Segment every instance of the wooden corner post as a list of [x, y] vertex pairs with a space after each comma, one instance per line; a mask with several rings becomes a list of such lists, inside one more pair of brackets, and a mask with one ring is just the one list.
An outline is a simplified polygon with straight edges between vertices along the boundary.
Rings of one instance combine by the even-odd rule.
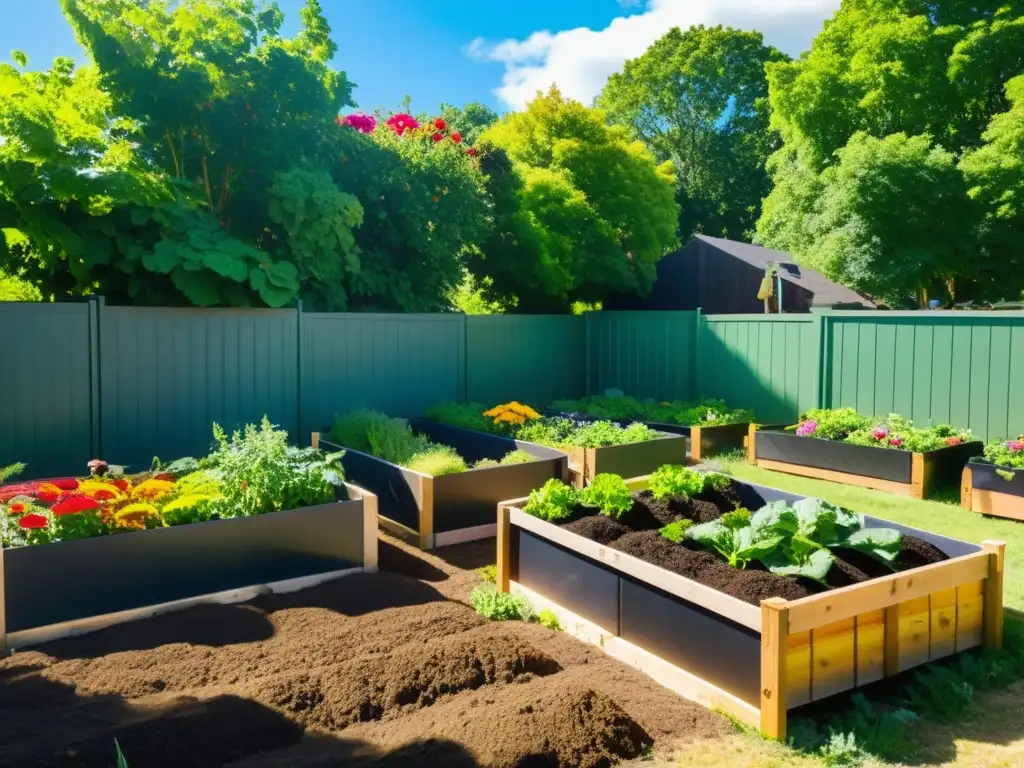
[[363, 538], [364, 562], [364, 571], [370, 573], [376, 573], [378, 569], [378, 498], [375, 494], [365, 491], [362, 496], [364, 520]]
[[982, 541], [982, 549], [989, 554], [989, 572], [984, 584], [984, 646], [997, 649], [1002, 648], [1003, 642], [1004, 611], [1003, 604], [1003, 589], [1005, 554], [1005, 542], [993, 540]]
[[973, 498], [973, 474], [970, 466], [966, 464], [962, 472], [961, 485], [961, 507], [967, 510], [972, 510]]
[[909, 494], [911, 498], [922, 499], [925, 497], [926, 490], [926, 460], [924, 454], [917, 452], [913, 452], [911, 458], [911, 489]]
[[751, 423], [748, 427], [747, 449], [748, 459], [748, 463], [756, 465], [757, 460], [756, 451], [756, 440], [757, 424]]
[[419, 545], [420, 549], [425, 550], [433, 549], [435, 544], [434, 533], [434, 477], [424, 476], [420, 478], [421, 486], [420, 506], [418, 523]]
[[504, 593], [510, 592], [511, 536], [510, 509], [505, 503], [499, 503], [497, 511], [497, 551], [496, 574], [496, 586], [498, 591]]
[[311, 447], [315, 449], [319, 449], [320, 437], [320, 432], [311, 432]]
[[701, 435], [702, 431], [700, 426], [692, 426], [690, 434], [690, 454], [693, 461], [700, 462], [703, 458], [701, 447]]
[[787, 724], [789, 603], [781, 598], [770, 598], [761, 602], [762, 627], [761, 632], [761, 667], [760, 730], [765, 737], [782, 741], [786, 739]]

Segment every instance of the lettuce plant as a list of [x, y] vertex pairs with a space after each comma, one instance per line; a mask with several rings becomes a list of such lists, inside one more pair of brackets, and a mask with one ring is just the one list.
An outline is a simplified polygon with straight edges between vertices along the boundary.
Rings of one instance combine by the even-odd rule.
[[556, 478], [551, 478], [542, 487], [531, 492], [527, 501], [523, 508], [524, 512], [550, 522], [566, 519], [572, 515], [573, 508], [579, 503], [579, 493], [577, 489], [564, 483]]
[[686, 537], [687, 530], [693, 526], [693, 520], [684, 519], [670, 523], [659, 530], [659, 534], [663, 537], [675, 543], [681, 543]]
[[705, 476], [698, 472], [683, 466], [673, 465], [664, 465], [656, 470], [649, 479], [648, 487], [655, 499], [662, 500], [673, 498], [690, 498], [700, 494], [704, 490], [705, 482]]
[[690, 527], [687, 531], [687, 537], [708, 548], [718, 551], [733, 567], [744, 568], [752, 560], [761, 560], [768, 557], [778, 549], [795, 528], [795, 516], [792, 512], [785, 514], [773, 509], [766, 508], [748, 517], [741, 514], [730, 513], [714, 521]]
[[632, 494], [623, 478], [617, 475], [606, 473], [596, 475], [588, 487], [584, 489], [580, 495], [580, 502], [589, 507], [598, 507], [601, 513], [616, 520], [631, 509], [633, 505]]

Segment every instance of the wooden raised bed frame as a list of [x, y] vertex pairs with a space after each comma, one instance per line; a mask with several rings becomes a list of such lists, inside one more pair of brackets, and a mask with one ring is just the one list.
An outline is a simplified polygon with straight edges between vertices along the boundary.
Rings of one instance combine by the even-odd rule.
[[[497, 588], [526, 595], [537, 609], [553, 609], [567, 632], [634, 666], [685, 698], [722, 710], [775, 739], [786, 739], [788, 710], [889, 677], [916, 666], [975, 646], [1001, 647], [1003, 630], [1003, 576], [1005, 543], [987, 540], [979, 547], [921, 531], [917, 534], [954, 544], [965, 553], [938, 563], [792, 601], [772, 597], [757, 607], [521, 512], [520, 499], [501, 503], [498, 509]], [[675, 638], [685, 654], [704, 641], [716, 646], [705, 650], [703, 663], [721, 667], [744, 666], [754, 679], [744, 681], [740, 695], [705, 679], [693, 668], [685, 668], [624, 637], [644, 633], [627, 627], [625, 610], [635, 603], [639, 589], [701, 621], [714, 623], [712, 634], [697, 628], [686, 651], [687, 637]], [[617, 606], [602, 624], [550, 599], [552, 593], [570, 594], [586, 611], [593, 581], [585, 577], [569, 585], [551, 580], [551, 572], [528, 588], [518, 581], [531, 575], [518, 572], [524, 542], [548, 552], [617, 585]], [[759, 646], [759, 660], [731, 654], [726, 645], [750, 651]], [[767, 497], [795, 499], [799, 496], [753, 485]], [[672, 624], [672, 616], [658, 612], [652, 622]], [[629, 481], [635, 491], [646, 487], [647, 477]], [[717, 632], [725, 642], [719, 651]], [[915, 529], [893, 525], [909, 533]]]
[[609, 473], [625, 476], [638, 476], [651, 473], [664, 464], [687, 464], [689, 460], [687, 454], [687, 437], [680, 434], [662, 433], [659, 437], [641, 442], [593, 448], [567, 447], [569, 473], [577, 487], [583, 487], [594, 479], [598, 474]]
[[[1024, 521], [1024, 469], [1015, 469], [988, 464], [971, 462], [966, 465], [963, 471], [961, 486], [961, 504], [962, 508], [984, 515]], [[997, 468], [1015, 473], [1012, 481], [1003, 481], [993, 482], [991, 476]], [[976, 468], [982, 477], [975, 477]], [[1005, 486], [1005, 490], [996, 490], [1001, 486]]]
[[[903, 452], [868, 446], [847, 446], [851, 448], [872, 451], [885, 451], [908, 457], [910, 462], [908, 482], [903, 482], [871, 476], [764, 458], [758, 455], [757, 436], [764, 428], [751, 423], [747, 440], [748, 461], [758, 467], [779, 472], [879, 490], [916, 499], [924, 499], [934, 486], [942, 473], [942, 462], [949, 463], [948, 451], [962, 452], [965, 465], [970, 451], [982, 452], [982, 442], [965, 443], [958, 446], [927, 452]], [[819, 440], [819, 442], [842, 446], [846, 444], [832, 441]], [[793, 439], [807, 440], [812, 438], [798, 438], [793, 435]]]
[[378, 571], [377, 496], [346, 482], [348, 499], [290, 510], [56, 543], [0, 549], [0, 658], [6, 651], [208, 603], [228, 604], [250, 600], [261, 594], [293, 592], [354, 573]]

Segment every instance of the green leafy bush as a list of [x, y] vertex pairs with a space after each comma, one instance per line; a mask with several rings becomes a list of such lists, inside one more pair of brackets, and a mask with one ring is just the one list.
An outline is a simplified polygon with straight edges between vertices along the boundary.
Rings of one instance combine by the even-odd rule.
[[542, 487], [531, 492], [527, 501], [523, 508], [524, 512], [550, 522], [566, 519], [571, 517], [573, 510], [579, 502], [579, 491], [575, 488], [564, 483], [556, 478], [551, 478]]
[[1020, 435], [1016, 440], [994, 441], [987, 444], [984, 450], [985, 459], [999, 466], [1017, 469], [1024, 469], [1024, 435]]
[[424, 416], [443, 424], [466, 429], [488, 433], [501, 433], [500, 425], [496, 425], [493, 420], [482, 415], [487, 408], [477, 403], [444, 402], [431, 406], [424, 411]]
[[656, 470], [650, 477], [648, 487], [655, 499], [662, 500], [673, 498], [691, 498], [700, 494], [704, 489], [706, 480], [704, 475], [696, 471], [683, 466], [675, 465], [664, 465]]
[[711, 489], [717, 491], [724, 491], [732, 484], [733, 480], [729, 476], [718, 473], [706, 473], [704, 476], [704, 486], [705, 490]]
[[368, 453], [376, 457], [421, 473], [436, 476], [460, 473], [468, 468], [463, 458], [451, 447], [432, 443], [426, 437], [416, 434], [404, 420], [390, 417], [373, 411], [357, 410], [337, 419], [328, 437], [333, 441], [345, 446]]
[[625, 480], [616, 474], [602, 473], [593, 478], [589, 486], [584, 489], [580, 495], [580, 502], [586, 506], [599, 508], [602, 514], [616, 520], [631, 509], [634, 503], [632, 494]]
[[707, 399], [695, 404], [679, 401], [667, 401], [657, 402], [653, 400], [641, 401], [633, 397], [606, 393], [602, 395], [597, 395], [575, 400], [560, 400], [551, 404], [550, 409], [569, 414], [580, 414], [615, 421], [634, 421], [657, 422], [693, 426], [710, 426], [752, 421], [754, 417], [752, 411], [730, 408], [721, 400]]
[[403, 464], [408, 469], [436, 477], [464, 472], [468, 468], [464, 459], [451, 447], [442, 445], [434, 445], [414, 455]]
[[554, 631], [562, 631], [562, 626], [556, 614], [550, 609], [544, 609], [536, 617], [537, 622], [543, 626]]
[[677, 543], [682, 542], [686, 537], [686, 532], [694, 524], [692, 520], [685, 519], [683, 520], [675, 521], [663, 527], [659, 530], [659, 534], [670, 541]]
[[497, 575], [497, 568], [495, 564], [483, 566], [476, 570], [477, 574], [481, 577], [481, 579], [487, 582], [495, 583]]
[[873, 419], [859, 415], [853, 408], [837, 409], [817, 409], [808, 412], [798, 424], [789, 428], [799, 436], [806, 436], [845, 442], [851, 444], [919, 452], [929, 451], [959, 445], [972, 439], [970, 430], [962, 430], [947, 424], [919, 428], [912, 421], [897, 414], [890, 414], [884, 419]]
[[531, 621], [535, 616], [535, 611], [526, 598], [508, 593], [499, 592], [495, 584], [486, 581], [475, 587], [470, 596], [470, 602], [476, 612], [488, 619], [493, 621], [516, 620]]
[[520, 449], [518, 449], [509, 453], [502, 458], [500, 464], [505, 465], [520, 464], [529, 463], [536, 460], [536, 457], [529, 453]]

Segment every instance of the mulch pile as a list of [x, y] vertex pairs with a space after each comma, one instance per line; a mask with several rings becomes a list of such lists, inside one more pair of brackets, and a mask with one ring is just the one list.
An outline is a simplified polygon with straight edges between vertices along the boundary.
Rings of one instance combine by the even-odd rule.
[[199, 607], [21, 651], [0, 662], [0, 765], [11, 768], [115, 765], [115, 738], [132, 768], [181, 767], [284, 768], [466, 766], [605, 766], [692, 738], [716, 738], [728, 732], [726, 720], [657, 686], [649, 678], [562, 633], [518, 622], [488, 623], [464, 603], [479, 578], [467, 569], [494, 561], [494, 540], [440, 550], [443, 559], [423, 554], [389, 538], [382, 542], [381, 574], [352, 576], [295, 594], [265, 596], [243, 605]]
[[[843, 549], [832, 550], [836, 559], [827, 577], [828, 588], [809, 579], [775, 576], [754, 560], [743, 570], [731, 567], [718, 555], [691, 541], [676, 544], [659, 535], [658, 529], [676, 520], [688, 519], [698, 523], [709, 522], [740, 506], [756, 510], [761, 504], [760, 499], [745, 497], [751, 490], [737, 485], [720, 492], [712, 491], [691, 500], [682, 499], [656, 500], [647, 490], [636, 494], [633, 508], [615, 521], [580, 506], [572, 520], [563, 526], [568, 530], [721, 591], [743, 601], [757, 605], [765, 598], [778, 597], [794, 600], [832, 588], [843, 587], [892, 573], [886, 566], [860, 552]], [[903, 550], [895, 564], [899, 571], [945, 560], [949, 557], [936, 547], [916, 537], [904, 535]]]

